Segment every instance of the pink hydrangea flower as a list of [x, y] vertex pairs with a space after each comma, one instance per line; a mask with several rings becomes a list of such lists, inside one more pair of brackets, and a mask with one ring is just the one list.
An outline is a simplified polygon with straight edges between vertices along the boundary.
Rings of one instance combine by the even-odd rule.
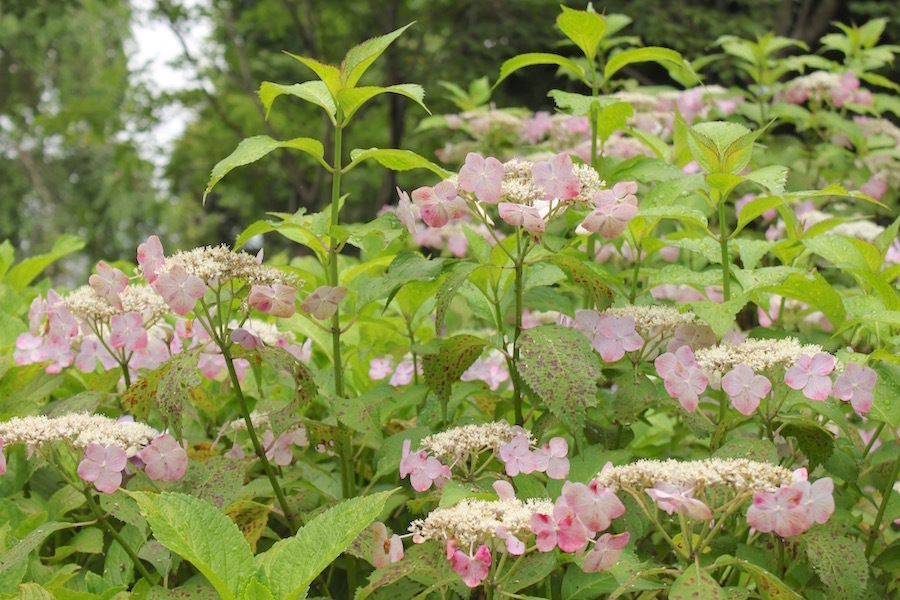
[[699, 394], [706, 390], [708, 383], [708, 376], [698, 367], [693, 353], [688, 346], [683, 346], [674, 353], [668, 352], [656, 358], [654, 362], [657, 372], [663, 379], [665, 388], [670, 396], [678, 400], [684, 408], [690, 412], [695, 412], [699, 403]]
[[614, 362], [623, 358], [625, 352], [638, 351], [643, 347], [644, 341], [636, 331], [636, 324], [634, 319], [630, 314], [617, 318], [611, 315], [604, 315], [598, 320], [597, 331], [599, 338], [594, 340], [593, 345], [605, 362]]
[[399, 199], [397, 208], [395, 212], [398, 218], [408, 230], [410, 234], [415, 234], [417, 230], [416, 222], [417, 220], [416, 206], [411, 201], [408, 193], [397, 187], [396, 189]]
[[864, 184], [860, 187], [860, 191], [868, 195], [877, 200], [880, 200], [887, 190], [887, 183], [878, 177], [873, 176]]
[[165, 264], [165, 258], [163, 248], [159, 237], [155, 235], [151, 235], [146, 241], [138, 246], [137, 251], [137, 260], [143, 275], [148, 284], [153, 284], [156, 280], [158, 271]]
[[492, 487], [495, 491], [500, 499], [515, 499], [515, 492], [513, 486], [509, 482], [502, 480], [497, 480], [492, 485]]
[[189, 457], [184, 447], [178, 443], [174, 437], [166, 433], [155, 439], [147, 446], [140, 451], [137, 455], [145, 465], [144, 473], [152, 480], [159, 480], [167, 482], [181, 479], [185, 474]]
[[321, 286], [300, 303], [301, 309], [310, 314], [317, 319], [322, 320], [327, 319], [334, 315], [337, 311], [339, 303], [346, 297], [347, 289], [343, 286]]
[[790, 367], [785, 373], [785, 384], [796, 390], [802, 390], [804, 396], [812, 400], [824, 401], [831, 393], [832, 383], [829, 376], [835, 367], [835, 360], [833, 355], [826, 353], [819, 353], [812, 357], [803, 354], [794, 366]]
[[521, 473], [530, 474], [536, 469], [537, 465], [536, 461], [530, 449], [528, 440], [526, 436], [521, 434], [516, 436], [508, 443], [500, 446], [499, 451], [500, 458], [505, 464], [505, 471], [510, 477], [514, 477]]
[[48, 308], [48, 336], [51, 343], [64, 343], [68, 344], [68, 340], [75, 337], [79, 334], [80, 329], [77, 321], [65, 306], [55, 305]]
[[559, 480], [564, 479], [568, 476], [570, 465], [567, 457], [568, 447], [567, 441], [561, 437], [556, 437], [551, 439], [549, 443], [536, 450], [532, 453], [533, 459], [536, 465], [535, 470], [546, 473], [549, 478]]
[[78, 354], [75, 358], [75, 365], [78, 370], [82, 372], [89, 373], [95, 370], [98, 359], [104, 370], [108, 370], [114, 367], [117, 363], [115, 359], [103, 345], [95, 335], [83, 338]]
[[587, 485], [581, 483], [565, 482], [562, 489], [562, 497], [567, 505], [576, 513], [583, 524], [593, 533], [606, 530], [610, 525], [612, 520], [623, 515], [626, 508], [613, 491], [599, 486], [598, 480], [594, 479]]
[[755, 374], [750, 366], [744, 363], [737, 365], [722, 378], [721, 387], [729, 397], [734, 408], [744, 415], [750, 416], [757, 408], [762, 400], [772, 390], [772, 384], [766, 376]]
[[452, 220], [460, 218], [468, 214], [468, 208], [464, 199], [459, 196], [456, 187], [449, 181], [442, 181], [433, 188], [426, 186], [418, 188], [412, 192], [413, 203], [420, 208], [420, 215], [426, 224], [434, 228], [441, 228]]
[[694, 491], [693, 487], [682, 484], [677, 486], [667, 482], [659, 481], [651, 488], [644, 490], [655, 501], [660, 508], [670, 515], [676, 512], [696, 520], [710, 520], [714, 517], [707, 505], [693, 497]]
[[405, 357], [397, 366], [389, 382], [390, 385], [396, 387], [409, 384], [412, 381], [417, 368], [411, 357]]
[[258, 334], [248, 326], [245, 326], [234, 329], [230, 335], [232, 341], [246, 350], [251, 350], [263, 347], [264, 343]]
[[607, 533], [600, 536], [596, 541], [591, 549], [586, 555], [582, 566], [583, 572], [601, 572], [609, 569], [617, 563], [623, 550], [630, 540], [630, 534], [627, 532], [619, 534], [611, 534]]
[[293, 456], [292, 445], [294, 441], [294, 436], [290, 433], [282, 433], [276, 440], [272, 431], [268, 430], [264, 433], [263, 442], [263, 446], [266, 451], [266, 458], [271, 461], [280, 466], [285, 466], [290, 464], [293, 460]]
[[376, 357], [371, 360], [369, 366], [369, 377], [374, 381], [379, 381], [388, 377], [393, 371], [392, 362], [389, 357]]
[[804, 504], [804, 492], [793, 484], [789, 486], [784, 486], [775, 492], [762, 492], [754, 494], [753, 503], [747, 511], [747, 521], [750, 526], [761, 532], [774, 532], [782, 537], [788, 537], [800, 534], [808, 529], [807, 521], [808, 517], [807, 508]]
[[487, 578], [492, 560], [490, 552], [486, 545], [481, 544], [474, 556], [470, 556], [457, 549], [453, 554], [451, 560], [453, 570], [460, 575], [467, 586], [471, 588], [478, 587], [483, 580]]
[[595, 209], [581, 222], [581, 227], [590, 232], [599, 234], [605, 239], [612, 239], [623, 233], [628, 224], [638, 213], [638, 207], [629, 203], [619, 203], [615, 201], [598, 201], [599, 192], [595, 197]]
[[400, 561], [404, 555], [402, 541], [399, 535], [395, 534], [388, 538], [386, 526], [381, 522], [376, 522], [373, 526], [373, 563], [376, 569], [380, 569], [385, 567], [392, 563]]
[[581, 181], [575, 173], [571, 157], [567, 152], [561, 152], [548, 160], [535, 163], [532, 167], [532, 176], [535, 184], [543, 190], [545, 200], [566, 200], [576, 197], [581, 189]]
[[830, 477], [824, 477], [810, 484], [808, 480], [794, 482], [790, 486], [801, 490], [803, 494], [801, 504], [807, 511], [806, 528], [812, 527], [813, 523], [824, 524], [829, 520], [835, 508], [833, 493], [834, 486], [833, 481]]
[[154, 287], [169, 307], [178, 315], [185, 315], [193, 309], [197, 300], [203, 296], [206, 290], [206, 285], [199, 277], [189, 274], [179, 265], [174, 265], [169, 271], [158, 275], [154, 283]]
[[844, 372], [838, 376], [833, 386], [832, 395], [843, 401], [849, 401], [856, 412], [861, 413], [867, 413], [871, 408], [874, 397], [873, 392], [877, 379], [877, 373], [872, 369], [850, 361], [846, 366]]
[[405, 440], [403, 446], [399, 472], [402, 479], [409, 475], [412, 487], [419, 492], [427, 491], [433, 484], [440, 489], [452, 477], [449, 467], [440, 463], [436, 458], [428, 456], [426, 452], [422, 450], [414, 453], [410, 452], [411, 440]]
[[124, 314], [115, 314], [110, 319], [110, 343], [113, 348], [119, 349], [124, 348], [127, 352], [132, 352], [140, 350], [146, 347], [148, 342], [148, 335], [146, 330], [143, 326], [143, 318], [141, 313], [136, 311], [132, 311]]
[[554, 506], [552, 515], [539, 513], [532, 515], [530, 524], [532, 532], [536, 535], [536, 544], [538, 549], [543, 552], [551, 551], [558, 546], [563, 552], [581, 552], [586, 548], [590, 534], [589, 530], [578, 517], [574, 510], [564, 501], [558, 501]]
[[503, 202], [498, 205], [499, 215], [505, 222], [515, 227], [523, 227], [528, 231], [538, 236], [545, 231], [546, 226], [537, 208], [509, 202]]
[[45, 356], [42, 347], [45, 340], [41, 337], [27, 332], [21, 334], [16, 338], [14, 356], [14, 360], [15, 364], [20, 366], [43, 362]]
[[101, 260], [97, 263], [96, 267], [97, 273], [93, 274], [89, 277], [89, 284], [98, 295], [106, 299], [110, 305], [120, 310], [122, 309], [122, 303], [119, 295], [124, 291], [128, 284], [128, 278], [125, 273]]
[[[708, 325], [698, 324], [684, 324], [677, 327], [674, 335], [667, 344], [667, 351], [674, 352], [680, 347], [684, 345], [688, 346], [694, 351], [713, 346], [717, 340], [714, 332]], [[696, 300], [702, 300], [702, 295], [691, 288], [687, 288], [697, 293]]]
[[82, 480], [94, 483], [97, 490], [111, 495], [120, 487], [122, 480], [122, 474], [127, 462], [127, 456], [125, 450], [116, 446], [103, 446], [92, 441], [85, 450], [84, 459], [80, 462], [77, 471]]
[[505, 169], [502, 163], [494, 157], [483, 158], [480, 154], [469, 152], [466, 157], [464, 166], [460, 170], [458, 179], [459, 187], [468, 192], [474, 193], [477, 199], [486, 203], [497, 203], [501, 195], [501, 184]]
[[252, 285], [248, 301], [250, 306], [261, 312], [270, 314], [276, 317], [287, 318], [291, 317], [296, 311], [295, 301], [296, 297], [296, 291], [293, 287], [277, 283], [271, 286], [265, 285]]

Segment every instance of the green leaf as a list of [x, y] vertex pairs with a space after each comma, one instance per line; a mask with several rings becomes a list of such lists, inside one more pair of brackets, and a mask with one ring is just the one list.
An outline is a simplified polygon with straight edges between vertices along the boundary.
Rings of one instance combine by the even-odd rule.
[[199, 357], [202, 346], [177, 354], [166, 361], [168, 367], [161, 375], [157, 392], [157, 405], [167, 424], [175, 428], [176, 437], [180, 439], [180, 417], [184, 408], [185, 400], [189, 399], [190, 391], [200, 386], [203, 381], [198, 365]]
[[[836, 234], [824, 234], [804, 239], [803, 243], [806, 248], [832, 263], [835, 267], [857, 269], [863, 271], [869, 270], [869, 261], [865, 253], [847, 237]], [[877, 252], [872, 245], [873, 250]]]
[[586, 409], [597, 404], [597, 383], [603, 379], [601, 364], [588, 339], [580, 332], [557, 325], [548, 325], [529, 329], [523, 332], [519, 341], [520, 358], [516, 367], [522, 379], [560, 421], [569, 426], [572, 432], [577, 434], [584, 426]]
[[423, 370], [425, 381], [438, 397], [443, 407], [449, 402], [451, 387], [481, 354], [486, 344], [484, 340], [468, 334], [462, 334], [447, 338], [442, 341], [439, 353], [423, 356]]
[[373, 159], [384, 167], [396, 171], [404, 171], [416, 169], [425, 169], [430, 171], [443, 179], [447, 179], [452, 173], [416, 153], [408, 150], [390, 149], [371, 148], [367, 149], [354, 149], [350, 154], [352, 162], [345, 167], [345, 173], [363, 161]]
[[623, 102], [616, 102], [599, 110], [597, 114], [597, 133], [600, 140], [604, 142], [609, 139], [612, 134], [625, 128], [628, 118], [632, 116], [634, 112], [633, 108], [630, 104]]
[[255, 162], [278, 148], [292, 148], [305, 152], [323, 163], [324, 149], [322, 143], [315, 139], [302, 137], [284, 141], [277, 140], [265, 135], [261, 135], [243, 139], [230, 155], [216, 164], [212, 171], [203, 196], [204, 201], [215, 185], [228, 173], [235, 168]]
[[77, 236], [63, 234], [56, 238], [53, 247], [49, 253], [37, 255], [23, 260], [8, 270], [4, 279], [14, 290], [21, 292], [45, 269], [52, 263], [69, 254], [79, 251], [85, 246], [85, 242]]
[[171, 492], [156, 493], [130, 492], [131, 496], [137, 501], [143, 515], [149, 523], [156, 539], [167, 548], [189, 562], [202, 573], [223, 599], [232, 600], [236, 598], [242, 582], [258, 570], [249, 546], [238, 528], [229, 518], [207, 502], [189, 495]]
[[760, 185], [773, 195], [778, 196], [784, 193], [787, 180], [788, 168], [778, 165], [770, 165], [753, 171], [746, 175], [745, 178]]
[[832, 324], [837, 325], [843, 323], [846, 317], [846, 311], [841, 296], [817, 270], [807, 275], [795, 273], [788, 275], [780, 285], [767, 286], [760, 289], [804, 302], [822, 311]]
[[873, 364], [872, 367], [878, 374], [873, 396], [873, 403], [867, 417], [887, 424], [892, 429], [896, 430], [900, 425], [900, 371], [896, 365], [880, 364]]
[[400, 287], [408, 283], [415, 281], [423, 282], [436, 280], [441, 274], [444, 259], [428, 259], [415, 252], [405, 252], [398, 255], [391, 263], [384, 277], [372, 281], [358, 293], [356, 306], [358, 310], [375, 300], [388, 296], [393, 296]]
[[268, 119], [272, 104], [276, 98], [282, 95], [291, 95], [323, 108], [327, 113], [332, 124], [336, 124], [336, 108], [335, 101], [324, 82], [320, 81], [308, 81], [300, 84], [287, 85], [270, 82], [263, 82], [258, 92], [261, 101], [266, 110], [266, 118]]
[[253, 576], [244, 582], [239, 591], [238, 596], [238, 600], [276, 600], [270, 589]]
[[738, 238], [733, 241], [737, 249], [744, 269], [751, 270], [755, 269], [762, 258], [778, 243], [773, 241], [745, 238]]
[[743, 294], [732, 298], [729, 301], [720, 303], [709, 301], [699, 301], [690, 303], [691, 310], [699, 317], [705, 321], [713, 330], [717, 338], [721, 338], [733, 324], [736, 315], [745, 306], [749, 299], [747, 295]]
[[362, 76], [366, 71], [390, 45], [394, 41], [408, 28], [414, 23], [410, 23], [387, 34], [370, 39], [351, 48], [345, 56], [341, 64], [340, 75], [345, 88], [354, 88]]
[[721, 151], [722, 159], [721, 170], [727, 173], [738, 174], [749, 165], [752, 155], [754, 141], [772, 124], [770, 123], [756, 130], [747, 132], [732, 142], [725, 148]]
[[53, 596], [44, 588], [40, 585], [35, 583], [26, 583], [19, 586], [18, 594], [16, 597], [17, 600], [55, 600]]
[[516, 71], [529, 66], [553, 64], [565, 68], [586, 84], [588, 84], [584, 69], [576, 62], [568, 58], [556, 54], [548, 53], [525, 53], [513, 57], [507, 60], [501, 65], [500, 74], [498, 79], [493, 86], [494, 89], [505, 79], [510, 75]]
[[28, 558], [31, 552], [39, 548], [47, 538], [55, 532], [64, 529], [74, 527], [72, 523], [46, 522], [36, 528], [0, 557], [0, 591], [15, 587], [21, 580], [25, 573]]
[[598, 311], [607, 309], [611, 304], [613, 299], [613, 291], [603, 280], [599, 274], [584, 262], [568, 255], [560, 254], [553, 254], [542, 258], [543, 261], [550, 262], [561, 269], [575, 285], [582, 287], [587, 294], [592, 306]]
[[670, 205], [668, 206], [659, 206], [647, 208], [640, 208], [638, 216], [650, 220], [654, 221], [653, 227], [658, 219], [672, 219], [705, 230], [708, 226], [708, 220], [706, 216], [703, 212], [680, 205]]
[[616, 104], [622, 104], [621, 98], [606, 96], [597, 97], [555, 89], [549, 92], [548, 96], [552, 98], [559, 109], [576, 116], [588, 116], [593, 108], [598, 110]]
[[802, 596], [793, 590], [776, 576], [760, 566], [739, 558], [723, 555], [714, 562], [719, 566], [736, 566], [750, 574], [758, 588], [763, 600], [803, 600]]
[[341, 71], [335, 66], [322, 63], [314, 59], [303, 57], [287, 52], [284, 53], [300, 62], [312, 70], [321, 80], [324, 84], [334, 100], [336, 100], [337, 94], [343, 87], [341, 76]]
[[582, 50], [589, 61], [594, 61], [599, 45], [606, 31], [606, 22], [604, 17], [593, 11], [585, 11], [572, 9], [561, 5], [562, 13], [557, 16], [556, 22], [562, 32]]
[[726, 600], [726, 593], [707, 572], [701, 569], [696, 561], [690, 565], [673, 583], [668, 596], [670, 600]]
[[766, 439], [742, 438], [736, 438], [727, 442], [719, 448], [713, 453], [713, 457], [722, 459], [735, 458], [743, 458], [773, 464], [778, 464], [777, 448], [770, 440]]
[[391, 386], [381, 385], [358, 397], [350, 398], [335, 398], [332, 405], [333, 413], [337, 419], [354, 430], [365, 435], [373, 437], [380, 442], [382, 435], [379, 407], [388, 399], [394, 397], [394, 390]]
[[676, 66], [685, 67], [687, 66], [679, 53], [673, 50], [661, 47], [650, 46], [648, 47], [634, 48], [622, 51], [611, 57], [607, 62], [604, 71], [604, 79], [608, 80], [613, 75], [624, 67], [634, 63], [645, 62], [672, 63]]
[[532, 552], [523, 557], [522, 561], [518, 563], [517, 567], [512, 576], [506, 580], [500, 589], [508, 593], [514, 593], [529, 586], [546, 580], [557, 565], [557, 558], [552, 552]]
[[814, 470], [817, 466], [826, 462], [833, 452], [834, 446], [834, 435], [811, 422], [787, 423], [780, 432], [785, 438], [790, 437], [796, 438], [800, 450], [808, 459], [810, 471]]
[[295, 600], [304, 597], [311, 582], [336, 558], [344, 551], [363, 530], [369, 526], [382, 511], [388, 498], [395, 491], [391, 490], [345, 500], [317, 516], [300, 530], [295, 537], [279, 541], [266, 552], [257, 556], [257, 562], [265, 574], [274, 598], [281, 600]]
[[743, 206], [738, 217], [738, 223], [732, 235], [733, 237], [751, 222], [773, 208], [778, 208], [785, 204], [784, 199], [776, 196], [771, 196], [767, 197], [759, 198], [750, 201]]
[[835, 600], [842, 600], [848, 598], [861, 598], [866, 588], [869, 571], [867, 559], [858, 543], [828, 528], [814, 527], [803, 536], [806, 548], [806, 554], [813, 569], [828, 589], [827, 598]]
[[471, 262], [460, 262], [455, 265], [444, 280], [435, 296], [436, 305], [435, 310], [435, 329], [440, 330], [443, 328], [447, 312], [458, 288], [465, 282], [471, 273], [481, 266]]
[[385, 87], [371, 86], [350, 88], [341, 90], [338, 94], [338, 102], [342, 111], [344, 122], [349, 121], [358, 109], [371, 99], [381, 94], [392, 93], [408, 97], [414, 101], [427, 112], [431, 114], [423, 102], [424, 94], [424, 88], [416, 84], [398, 84]]

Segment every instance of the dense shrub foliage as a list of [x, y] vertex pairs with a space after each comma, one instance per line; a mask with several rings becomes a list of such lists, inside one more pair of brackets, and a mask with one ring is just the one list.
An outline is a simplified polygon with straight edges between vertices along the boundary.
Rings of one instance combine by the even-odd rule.
[[[338, 66], [295, 55], [300, 83], [262, 81], [258, 94], [267, 111], [290, 112], [289, 100], [321, 108], [331, 126], [327, 139], [250, 137], [213, 168], [204, 197], [233, 169], [291, 150], [331, 178], [331, 204], [322, 212], [269, 213], [245, 228], [234, 244], [178, 250], [155, 234], [137, 244], [134, 264], [99, 261], [85, 286], [59, 290], [37, 277], [50, 263], [82, 246], [62, 237], [52, 253], [16, 262], [11, 244], [0, 245], [0, 298], [4, 302], [0, 407], [0, 594], [33, 598], [598, 598], [860, 598], [898, 594], [900, 499], [900, 308], [897, 200], [900, 172], [897, 85], [878, 72], [892, 63], [894, 48], [878, 44], [886, 21], [840, 27], [821, 41], [838, 62], [819, 54], [784, 54], [802, 43], [773, 35], [747, 40], [725, 35], [718, 42], [724, 57], [689, 60], [669, 48], [637, 45], [624, 16], [563, 8], [555, 25], [584, 58], [525, 52], [502, 63], [494, 88], [518, 71], [548, 64], [583, 91], [566, 91], [540, 80], [558, 110], [538, 113], [491, 105], [488, 79], [451, 89], [462, 112], [430, 116], [418, 84], [373, 85], [363, 74], [409, 26], [353, 47]], [[448, 140], [435, 162], [406, 149], [345, 147], [366, 102], [385, 94], [403, 96], [423, 111], [419, 130], [438, 132]], [[420, 177], [372, 222], [344, 223], [343, 178], [366, 160]], [[621, 77], [629, 65], [647, 62], [666, 69], [680, 89], [645, 88]], [[724, 61], [747, 77], [741, 90], [699, 85], [697, 73]], [[249, 242], [277, 234], [302, 248], [293, 258], [241, 251]]]

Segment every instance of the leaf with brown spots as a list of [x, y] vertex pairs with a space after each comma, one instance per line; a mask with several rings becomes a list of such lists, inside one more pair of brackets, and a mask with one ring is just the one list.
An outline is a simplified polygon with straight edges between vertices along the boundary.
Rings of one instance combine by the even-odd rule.
[[453, 267], [446, 278], [443, 282], [435, 297], [436, 302], [435, 313], [435, 330], [441, 330], [442, 329], [450, 304], [458, 289], [467, 279], [469, 275], [479, 267], [479, 265], [471, 262], [460, 262]]
[[519, 340], [520, 355], [517, 369], [522, 379], [556, 417], [570, 428], [573, 433], [580, 432], [584, 426], [586, 409], [597, 405], [597, 383], [603, 379], [601, 364], [588, 339], [578, 331], [557, 325], [548, 325], [525, 330]]
[[447, 338], [443, 341], [437, 354], [426, 355], [423, 359], [423, 369], [425, 381], [438, 397], [444, 412], [449, 401], [452, 384], [458, 381], [460, 377], [474, 362], [480, 355], [486, 343], [483, 339], [470, 335], [464, 334]]
[[726, 600], [726, 593], [709, 574], [699, 568], [697, 564], [693, 562], [673, 583], [669, 595], [669, 600]]
[[860, 545], [846, 536], [824, 527], [815, 527], [803, 535], [806, 548], [806, 554], [813, 569], [827, 587], [827, 598], [835, 600], [851, 598], [860, 598], [865, 593], [869, 570], [867, 560]]
[[166, 362], [156, 369], [148, 373], [132, 384], [124, 394], [121, 401], [124, 410], [138, 420], [145, 420], [149, 417], [150, 408], [156, 404], [157, 390], [162, 376], [167, 373], [170, 367], [170, 363]]
[[603, 280], [600, 274], [589, 266], [585, 262], [573, 257], [563, 254], [552, 254], [541, 259], [551, 262], [565, 272], [575, 285], [582, 287], [588, 294], [597, 311], [602, 311], [611, 305], [614, 295], [612, 290]]
[[257, 543], [266, 527], [271, 509], [271, 505], [262, 504], [248, 499], [241, 499], [231, 504], [223, 511], [237, 526], [250, 546], [253, 553], [256, 554]]

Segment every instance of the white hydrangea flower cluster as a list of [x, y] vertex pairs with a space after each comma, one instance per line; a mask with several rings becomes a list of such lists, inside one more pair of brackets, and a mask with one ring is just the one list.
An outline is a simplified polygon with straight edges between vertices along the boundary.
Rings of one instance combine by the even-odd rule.
[[419, 543], [433, 539], [448, 542], [452, 540], [462, 547], [484, 543], [492, 539], [505, 539], [506, 535], [502, 534], [498, 535], [498, 530], [521, 539], [531, 534], [530, 524], [532, 516], [536, 514], [553, 514], [553, 503], [548, 499], [528, 499], [524, 501], [514, 498], [491, 501], [477, 500], [469, 498], [461, 501], [452, 507], [435, 509], [424, 519], [416, 519], [408, 526], [415, 542]]
[[121, 421], [98, 414], [84, 413], [71, 413], [58, 417], [39, 416], [16, 417], [0, 424], [0, 438], [4, 445], [24, 444], [30, 447], [39, 447], [55, 442], [66, 442], [77, 448], [85, 448], [93, 442], [103, 446], [114, 446], [124, 449], [128, 456], [132, 456], [159, 436], [159, 432], [148, 425], [136, 422]]
[[632, 464], [616, 467], [605, 467], [597, 476], [599, 486], [616, 490], [624, 488], [635, 490], [641, 490], [653, 487], [660, 481], [676, 485], [687, 485], [698, 491], [707, 488], [725, 488], [733, 491], [768, 492], [775, 491], [783, 485], [789, 485], [793, 480], [791, 471], [781, 466], [745, 459], [713, 459], [694, 461], [679, 461], [671, 459], [665, 461], [653, 460], [640, 460]]

